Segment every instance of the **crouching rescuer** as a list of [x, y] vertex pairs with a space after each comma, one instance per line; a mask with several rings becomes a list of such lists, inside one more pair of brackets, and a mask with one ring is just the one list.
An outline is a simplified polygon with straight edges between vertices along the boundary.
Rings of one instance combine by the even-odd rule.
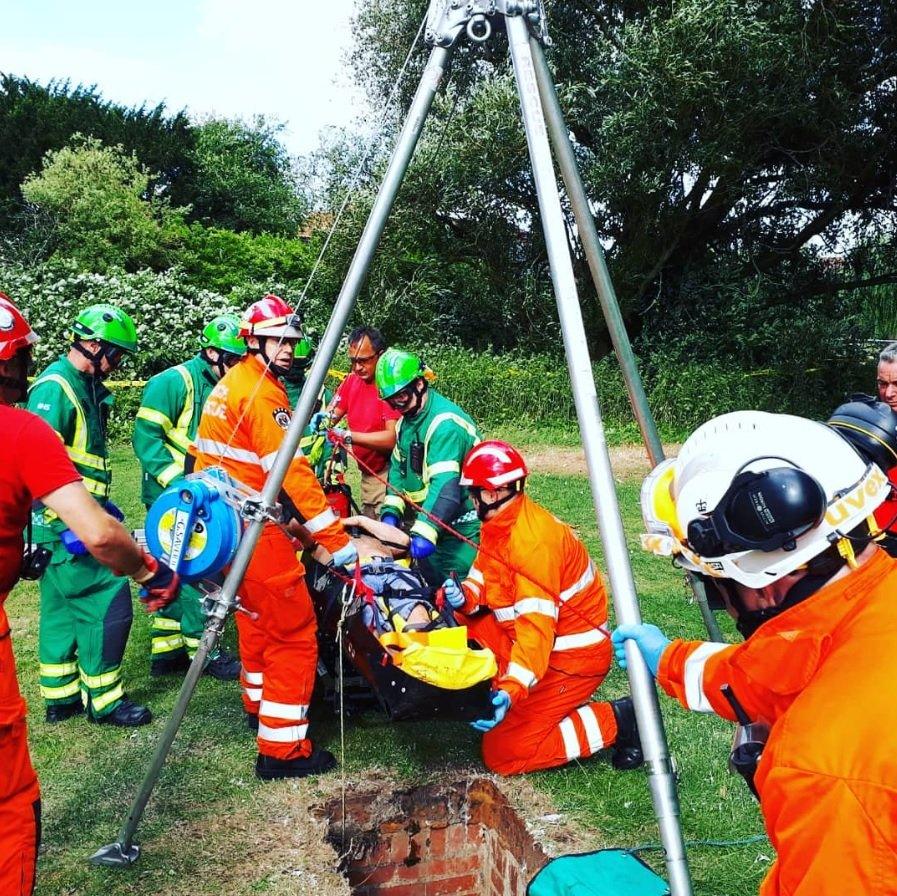
[[626, 666], [625, 641], [633, 641], [660, 685], [686, 708], [769, 730], [766, 743], [754, 743], [754, 769], [740, 768], [758, 796], [768, 835], [778, 855], [759, 891], [766, 896], [893, 895], [897, 878], [897, 733], [894, 723], [893, 683], [897, 677], [897, 616], [894, 611], [897, 563], [874, 543], [879, 532], [872, 515], [891, 490], [883, 471], [860, 456], [840, 434], [822, 424], [785, 415], [738, 411], [709, 421], [687, 438], [678, 457], [661, 463], [643, 485], [644, 547], [700, 575], [722, 600], [746, 640], [737, 645], [667, 638], [654, 624], [623, 625], [612, 634], [620, 664]]
[[[264, 779], [299, 777], [327, 771], [337, 764], [329, 751], [315, 748], [308, 736], [308, 712], [315, 679], [317, 660], [316, 622], [313, 607], [291, 539], [276, 523], [266, 523], [238, 591], [247, 613], [235, 614], [242, 665], [243, 704], [249, 724], [258, 731], [257, 775]], [[280, 379], [293, 363], [295, 345], [303, 337], [299, 321], [288, 304], [278, 297], [270, 294], [249, 307], [240, 324], [239, 336], [246, 340], [247, 354], [220, 379], [206, 402], [190, 452], [195, 458], [195, 470], [218, 466], [243, 485], [261, 492], [291, 419], [286, 393]], [[358, 555], [329, 504], [304, 455], [299, 451], [290, 464], [280, 497], [286, 516], [297, 521], [332, 554], [335, 565], [352, 565]]]
[[462, 584], [452, 577], [443, 583], [446, 599], [468, 625], [473, 638], [494, 651], [499, 667], [492, 696], [493, 716], [471, 724], [484, 733], [482, 748], [484, 762], [491, 771], [507, 775], [554, 767], [612, 748], [611, 760], [615, 769], [633, 769], [643, 762], [631, 699], [591, 701], [611, 666], [611, 645], [607, 630], [607, 597], [598, 571], [572, 529], [523, 493], [528, 470], [521, 454], [507, 443], [493, 440], [480, 443], [465, 455], [460, 482], [469, 489], [482, 526], [479, 552]]

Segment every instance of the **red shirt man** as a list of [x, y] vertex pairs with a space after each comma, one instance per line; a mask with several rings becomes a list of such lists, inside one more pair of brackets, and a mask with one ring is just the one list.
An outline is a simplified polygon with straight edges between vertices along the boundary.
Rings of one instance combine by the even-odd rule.
[[396, 437], [396, 422], [402, 415], [380, 398], [374, 379], [377, 362], [387, 345], [378, 330], [371, 327], [359, 327], [350, 334], [348, 352], [351, 371], [337, 390], [329, 410], [334, 424], [346, 416], [349, 430], [350, 448], [361, 470], [362, 513], [377, 520], [387, 487], [377, 476], [384, 478]]

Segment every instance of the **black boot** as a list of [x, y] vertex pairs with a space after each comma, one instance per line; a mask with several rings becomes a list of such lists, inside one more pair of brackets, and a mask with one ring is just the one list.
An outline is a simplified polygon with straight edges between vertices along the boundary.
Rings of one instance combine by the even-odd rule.
[[259, 720], [258, 715], [244, 711], [244, 715], [246, 724], [249, 729], [255, 732], [258, 732], [259, 726]]
[[149, 709], [125, 697], [121, 701], [112, 712], [97, 718], [91, 713], [88, 717], [91, 722], [98, 724], [109, 724], [121, 727], [136, 727], [148, 724], [152, 721], [152, 715]]
[[83, 704], [79, 701], [49, 705], [46, 708], [46, 722], [52, 724], [56, 724], [83, 713], [84, 709]]
[[610, 702], [617, 725], [617, 738], [613, 745], [611, 760], [612, 766], [618, 770], [627, 770], [634, 769], [642, 765], [644, 760], [633, 704], [631, 698], [627, 697]]
[[224, 650], [220, 650], [214, 658], [208, 661], [203, 673], [221, 681], [231, 681], [238, 680], [240, 675], [241, 667], [240, 661], [235, 657]]
[[315, 748], [309, 757], [289, 760], [281, 760], [261, 754], [257, 756], [255, 771], [257, 776], [263, 780], [272, 780], [288, 778], [299, 778], [324, 773], [336, 767], [337, 763], [335, 757], [328, 751]]
[[151, 659], [150, 674], [151, 677], [159, 677], [170, 674], [182, 674], [190, 667], [190, 660], [185, 650], [181, 649], [156, 656]]

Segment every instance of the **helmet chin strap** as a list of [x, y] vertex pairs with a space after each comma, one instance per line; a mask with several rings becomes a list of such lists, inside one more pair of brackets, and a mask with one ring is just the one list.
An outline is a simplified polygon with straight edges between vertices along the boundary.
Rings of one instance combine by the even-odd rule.
[[111, 353], [115, 351], [116, 347], [99, 339], [100, 347], [96, 352], [90, 352], [87, 348], [83, 341], [77, 341], [73, 343], [72, 347], [86, 358], [91, 364], [91, 376], [98, 379], [104, 375], [101, 369], [101, 363], [104, 358], [108, 358]]
[[403, 416], [411, 418], [415, 417], [421, 410], [423, 405], [423, 398], [427, 391], [428, 385], [426, 381], [423, 377], [419, 377], [414, 383], [412, 391], [412, 395], [414, 396], [413, 403], [409, 403], [407, 410], [402, 411]]
[[[506, 495], [493, 502], [489, 503], [484, 502], [480, 496], [474, 499], [476, 514], [480, 521], [485, 521], [488, 514], [500, 508], [523, 491], [523, 482], [519, 481], [515, 483], [515, 488]], [[479, 495], [482, 495], [482, 489], [478, 489]], [[472, 495], [477, 493], [471, 489]]]
[[219, 380], [222, 378], [229, 368], [225, 361], [228, 353], [220, 349], [215, 349], [218, 354], [217, 360], [212, 360], [210, 356], [211, 349], [207, 348], [201, 350], [200, 355], [205, 362], [212, 368]]
[[[276, 337], [268, 336], [258, 336], [259, 346], [257, 349], [247, 349], [251, 353], [258, 354], [262, 356], [268, 369], [279, 379], [284, 379], [289, 372], [292, 366], [285, 366], [275, 363], [269, 356], [266, 349], [269, 342]], [[278, 344], [280, 340], [275, 340]]]

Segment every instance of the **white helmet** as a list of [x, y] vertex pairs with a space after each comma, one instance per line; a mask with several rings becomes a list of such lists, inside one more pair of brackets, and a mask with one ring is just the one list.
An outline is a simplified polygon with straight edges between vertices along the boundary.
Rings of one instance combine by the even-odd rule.
[[762, 588], [792, 572], [843, 539], [845, 535], [870, 516], [891, 492], [887, 477], [875, 464], [867, 464], [846, 440], [823, 424], [789, 415], [744, 411], [721, 415], [700, 426], [685, 442], [677, 458], [661, 462], [644, 481], [641, 494], [642, 514], [649, 533], [642, 536], [642, 547], [658, 555], [673, 556], [682, 567], [716, 578], [731, 579], [751, 588]]

